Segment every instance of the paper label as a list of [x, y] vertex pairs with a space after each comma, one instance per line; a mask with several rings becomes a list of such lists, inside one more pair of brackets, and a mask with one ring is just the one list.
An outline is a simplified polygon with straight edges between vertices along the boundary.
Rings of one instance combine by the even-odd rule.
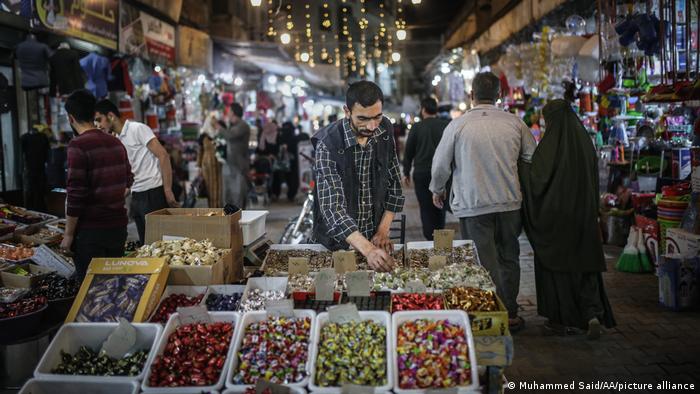
[[355, 251], [337, 251], [333, 253], [333, 258], [335, 270], [337, 274], [343, 274], [347, 272], [357, 271], [356, 256]]
[[435, 250], [452, 250], [454, 237], [454, 230], [448, 229], [441, 230], [434, 230], [433, 234], [434, 240], [434, 246]]
[[353, 272], [348, 272], [345, 274], [345, 278], [347, 285], [347, 292], [350, 297], [368, 297], [370, 294], [370, 271], [355, 271]]
[[410, 293], [424, 293], [428, 290], [427, 289], [426, 285], [420, 280], [411, 280], [406, 283], [406, 287], [405, 290]]
[[429, 270], [434, 271], [441, 269], [445, 267], [447, 263], [447, 257], [443, 255], [440, 255], [436, 256], [430, 256], [428, 264]]
[[371, 386], [366, 386], [351, 384], [343, 384], [341, 391], [342, 394], [375, 394], [375, 388]]
[[255, 387], [256, 394], [262, 394], [269, 389], [272, 394], [289, 394], [290, 392], [289, 387], [277, 384], [272, 383], [264, 379], [259, 379]]
[[354, 321], [358, 322], [362, 320], [361, 319], [358, 311], [355, 304], [349, 303], [335, 306], [328, 308], [329, 318], [330, 322], [340, 324], [342, 324]]
[[294, 317], [294, 304], [293, 300], [289, 299], [285, 299], [281, 300], [267, 300], [265, 305], [265, 309], [268, 316], [277, 317]]
[[179, 318], [181, 325], [185, 325], [197, 323], [210, 323], [211, 319], [206, 307], [199, 305], [195, 306], [187, 307], [178, 307], [177, 311], [179, 315]]
[[315, 293], [316, 300], [323, 301], [332, 301], [333, 299], [335, 287], [336, 275], [334, 268], [323, 268], [317, 274], [315, 278]]
[[290, 275], [301, 274], [305, 275], [309, 273], [309, 257], [288, 257], [288, 274]]
[[117, 359], [122, 359], [135, 344], [136, 340], [136, 332], [135, 327], [124, 318], [119, 318], [119, 323], [117, 327], [108, 337], [102, 345], [101, 350], [105, 352], [110, 357]]

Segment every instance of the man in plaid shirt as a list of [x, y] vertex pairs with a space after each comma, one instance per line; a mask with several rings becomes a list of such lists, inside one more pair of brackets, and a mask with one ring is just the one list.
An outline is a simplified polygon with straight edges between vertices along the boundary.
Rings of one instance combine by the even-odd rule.
[[349, 86], [346, 96], [345, 117], [320, 130], [312, 139], [315, 149], [315, 168], [316, 186], [314, 204], [314, 239], [332, 250], [347, 249], [350, 245], [366, 257], [371, 268], [380, 271], [387, 271], [393, 268], [394, 262], [390, 255], [393, 247], [389, 239], [389, 229], [395, 214], [403, 210], [404, 198], [402, 193], [398, 161], [391, 122], [382, 114], [383, 94], [377, 85], [368, 81], [360, 81]]

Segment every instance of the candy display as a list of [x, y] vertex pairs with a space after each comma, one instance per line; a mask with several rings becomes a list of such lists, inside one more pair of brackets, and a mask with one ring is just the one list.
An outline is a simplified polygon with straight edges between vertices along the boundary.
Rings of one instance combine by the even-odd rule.
[[316, 360], [315, 385], [322, 387], [337, 387], [346, 384], [351, 384], [373, 386], [384, 386], [387, 382], [386, 327], [370, 320], [359, 322], [350, 322], [342, 324], [328, 323], [322, 327], [318, 347], [318, 355]]
[[219, 380], [225, 364], [235, 325], [229, 322], [216, 322], [214, 323], [198, 323], [180, 326], [169, 335], [163, 354], [157, 356], [150, 369], [149, 386], [154, 387], [208, 386], [214, 384]]
[[[401, 249], [392, 251], [391, 255], [397, 265], [398, 266], [402, 266], [404, 261], [404, 250], [402, 247]], [[368, 265], [366, 257], [358, 252], [357, 255], [357, 270], [368, 270], [372, 269]]]
[[19, 223], [26, 224], [33, 224], [38, 223], [50, 217], [47, 216], [45, 217], [37, 213], [30, 212], [23, 208], [18, 207], [7, 204], [0, 204], [0, 218], [5, 218]]
[[140, 374], [148, 356], [148, 350], [142, 350], [128, 355], [120, 359], [110, 357], [103, 351], [98, 352], [86, 346], [81, 346], [79, 350], [75, 354], [71, 354], [61, 351], [61, 363], [55, 368], [51, 372], [55, 374], [70, 375], [123, 376], [136, 376]]
[[11, 318], [35, 312], [46, 306], [47, 300], [45, 297], [37, 296], [28, 297], [9, 303], [0, 303], [0, 319]]
[[266, 302], [272, 300], [280, 300], [286, 298], [284, 291], [272, 290], [252, 289], [247, 295], [246, 299], [241, 302], [239, 309], [242, 312], [247, 312], [251, 311], [264, 310]]
[[466, 286], [480, 288], [486, 290], [495, 290], [495, 286], [487, 270], [480, 265], [462, 264], [453, 264], [432, 272], [426, 268], [398, 268], [391, 272], [387, 273], [375, 273], [373, 280], [373, 289], [378, 290], [382, 289], [399, 290], [404, 288], [407, 282], [414, 280], [419, 280], [425, 284], [427, 288], [439, 290], [455, 287]]
[[186, 307], [198, 305], [202, 301], [204, 294], [200, 294], [196, 296], [188, 296], [184, 294], [171, 294], [160, 302], [159, 306], [154, 313], [150, 321], [156, 323], [166, 323], [170, 316], [172, 314], [176, 312], [178, 307]]
[[34, 233], [28, 234], [22, 234], [19, 239], [24, 243], [34, 245], [40, 244], [55, 243], [59, 242], [62, 238], [62, 233], [47, 228], [43, 228]]
[[185, 240], [167, 241], [157, 241], [150, 245], [145, 245], [138, 250], [137, 257], [165, 257], [168, 264], [177, 266], [188, 265], [212, 265], [218, 262], [224, 256], [225, 250], [216, 248], [210, 240], [199, 241], [190, 239]]
[[2, 219], [0, 219], [0, 236], [2, 236], [14, 232], [16, 228], [16, 225], [11, 223], [11, 222], [2, 221]]
[[0, 303], [9, 303], [13, 302], [22, 297], [28, 293], [28, 289], [21, 288], [0, 287]]
[[322, 268], [334, 267], [333, 266], [332, 252], [326, 251], [302, 250], [282, 250], [270, 249], [265, 260], [264, 269], [265, 274], [269, 276], [275, 276], [282, 273], [287, 273], [290, 257], [305, 257], [309, 258], [309, 271], [318, 271]]
[[34, 254], [33, 248], [18, 246], [0, 245], [0, 258], [7, 260], [16, 261], [25, 260], [31, 258]]
[[369, 297], [349, 296], [344, 292], [341, 300], [341, 304], [348, 303], [354, 303], [359, 311], [391, 311], [391, 299], [392, 301], [391, 293], [387, 291], [379, 291], [377, 292], [372, 292]]
[[471, 244], [470, 244], [453, 247], [451, 251], [444, 250], [442, 251], [430, 248], [431, 249], [412, 249], [408, 250], [408, 256], [406, 262], [407, 267], [412, 268], [427, 268], [430, 257], [434, 256], [443, 255], [447, 257], [447, 265], [456, 264], [475, 264], [476, 262], [474, 250]]
[[311, 292], [315, 290], [315, 284], [314, 277], [310, 275], [302, 274], [295, 274], [289, 276], [288, 285], [288, 292]]
[[75, 278], [65, 278], [54, 273], [51, 273], [40, 279], [36, 287], [32, 289], [32, 294], [46, 297], [49, 301], [54, 300], [73, 297], [77, 294], [81, 283]]
[[399, 293], [392, 295], [392, 312], [419, 310], [440, 310], [445, 309], [445, 304], [442, 295], [438, 294], [414, 293]]
[[97, 275], [93, 280], [75, 319], [76, 322], [116, 322], [120, 316], [131, 322], [147, 282], [150, 276], [141, 274], [132, 275]]
[[234, 311], [238, 310], [242, 294], [240, 293], [226, 294], [222, 294], [210, 293], [207, 297], [205, 302], [206, 306], [209, 311]]
[[468, 354], [468, 346], [465, 329], [446, 320], [419, 319], [401, 324], [398, 328], [396, 341], [397, 345], [399, 389], [424, 389], [433, 388], [437, 389], [468, 385], [471, 381], [471, 367]]
[[446, 290], [444, 294], [448, 309], [459, 309], [468, 312], [474, 312], [478, 311], [483, 312], [491, 312], [499, 310], [496, 298], [494, 292], [470, 287], [459, 287]]
[[249, 384], [255, 384], [262, 378], [276, 384], [292, 384], [301, 382], [306, 376], [306, 363], [308, 357], [311, 325], [311, 319], [307, 317], [301, 318], [271, 318], [266, 320], [252, 323], [246, 327], [240, 350], [237, 355], [239, 362], [238, 367], [233, 376], [233, 382], [238, 385]]

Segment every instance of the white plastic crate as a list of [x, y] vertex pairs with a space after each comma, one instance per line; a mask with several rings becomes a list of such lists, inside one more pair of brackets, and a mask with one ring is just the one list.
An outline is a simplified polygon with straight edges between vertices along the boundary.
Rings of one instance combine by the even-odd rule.
[[254, 242], [263, 236], [266, 232], [266, 217], [269, 213], [269, 211], [263, 210], [243, 210], [239, 224], [242, 230], [243, 238], [243, 245], [246, 246]]
[[95, 382], [79, 381], [69, 381], [57, 379], [35, 379], [28, 380], [18, 394], [53, 394], [57, 393], [66, 394], [83, 394], [87, 393], [94, 394], [137, 394], [139, 391], [139, 384], [135, 381], [114, 382], [106, 381]]
[[170, 318], [164, 329], [153, 356], [146, 365], [146, 371], [141, 388], [144, 393], [159, 393], [184, 394], [206, 392], [218, 390], [224, 386], [225, 381], [233, 352], [234, 343], [233, 343], [236, 333], [239, 329], [240, 315], [236, 312], [208, 312], [212, 322], [232, 322], [234, 329], [224, 365], [218, 381], [214, 385], [208, 386], [159, 387], [153, 387], [149, 385], [149, 380], [151, 372], [151, 368], [157, 356], [162, 355], [168, 342], [169, 336], [180, 326], [179, 313], [174, 313]]
[[458, 387], [459, 393], [478, 392], [480, 386], [478, 376], [475, 346], [468, 315], [464, 311], [450, 310], [435, 310], [433, 311], [411, 311], [397, 312], [393, 314], [392, 319], [392, 364], [395, 371], [393, 385], [395, 394], [425, 394], [428, 390], [418, 389], [414, 390], [400, 389], [399, 385], [398, 352], [397, 354], [398, 329], [403, 323], [420, 319], [443, 320], [447, 320], [452, 323], [460, 325], [465, 331], [467, 337], [468, 353], [471, 369], [471, 385]]
[[162, 332], [162, 328], [159, 324], [143, 323], [132, 323], [136, 330], [136, 339], [135, 350], [149, 349], [149, 355], [140, 374], [136, 376], [107, 376], [85, 375], [71, 375], [55, 374], [50, 371], [61, 363], [61, 350], [74, 355], [81, 346], [87, 346], [95, 350], [99, 350], [102, 344], [117, 327], [119, 323], [69, 323], [62, 326], [42, 357], [34, 372], [35, 377], [41, 379], [51, 379], [69, 382], [94, 382], [98, 383], [111, 382], [125, 382], [142, 380], [146, 373], [146, 369], [154, 357], [156, 347]]
[[[243, 315], [241, 319], [241, 323], [235, 337], [235, 345], [231, 367], [229, 368], [226, 381], [226, 387], [232, 389], [241, 390], [238, 392], [244, 392], [247, 387], [255, 387], [255, 385], [236, 385], [233, 381], [233, 376], [237, 373], [239, 361], [238, 354], [241, 348], [243, 339], [245, 336], [245, 331], [250, 324], [257, 322], [263, 321], [267, 319], [267, 312], [263, 311], [257, 311], [253, 312], [248, 312]], [[309, 341], [307, 353], [307, 377], [300, 382], [284, 385], [286, 386], [300, 388], [307, 386], [309, 379], [309, 367], [311, 363], [311, 354], [313, 339], [313, 335], [316, 323], [316, 314], [313, 310], [299, 309], [294, 309], [294, 316], [297, 318], [310, 318], [311, 322], [309, 334]]]
[[277, 291], [281, 291], [286, 294], [288, 282], [288, 277], [256, 277], [254, 278], [249, 278], [247, 282], [245, 290], [240, 303], [243, 304], [247, 299], [249, 294], [252, 290], [257, 289], [268, 291], [276, 290]]
[[[394, 342], [392, 338], [391, 316], [388, 312], [380, 311], [360, 311], [359, 314], [362, 321], [371, 320], [386, 327], [386, 358], [387, 384], [383, 386], [375, 387], [375, 393], [382, 393], [389, 392], [392, 388], [394, 380], [394, 367], [391, 361], [392, 355], [391, 347]], [[341, 387], [323, 387], [315, 385], [316, 360], [320, 346], [319, 342], [322, 328], [329, 320], [329, 316], [328, 312], [322, 312], [317, 317], [312, 339], [312, 349], [310, 369], [309, 390], [315, 393], [330, 394], [339, 394], [343, 391]]]

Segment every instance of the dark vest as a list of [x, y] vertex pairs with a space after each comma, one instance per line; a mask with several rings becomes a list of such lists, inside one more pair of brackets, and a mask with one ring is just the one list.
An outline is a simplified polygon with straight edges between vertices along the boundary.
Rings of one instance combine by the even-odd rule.
[[[330, 160], [336, 163], [337, 174], [341, 177], [346, 205], [346, 211], [351, 218], [358, 220], [358, 201], [360, 189], [358, 170], [355, 165], [353, 150], [346, 148], [343, 135], [342, 118], [320, 130], [312, 138], [312, 143], [315, 149], [319, 141], [323, 141], [329, 151]], [[372, 202], [374, 223], [375, 229], [379, 224], [384, 211], [384, 204], [388, 188], [390, 161], [393, 155], [397, 155], [393, 135], [393, 126], [385, 116], [381, 123], [381, 127], [387, 131], [378, 137], [372, 152], [370, 168], [372, 187]], [[314, 207], [313, 234], [315, 241], [322, 244], [331, 250], [349, 249], [349, 245], [344, 240], [340, 242], [330, 235], [328, 226], [324, 219], [320, 209], [318, 194], [315, 187], [314, 192]]]

